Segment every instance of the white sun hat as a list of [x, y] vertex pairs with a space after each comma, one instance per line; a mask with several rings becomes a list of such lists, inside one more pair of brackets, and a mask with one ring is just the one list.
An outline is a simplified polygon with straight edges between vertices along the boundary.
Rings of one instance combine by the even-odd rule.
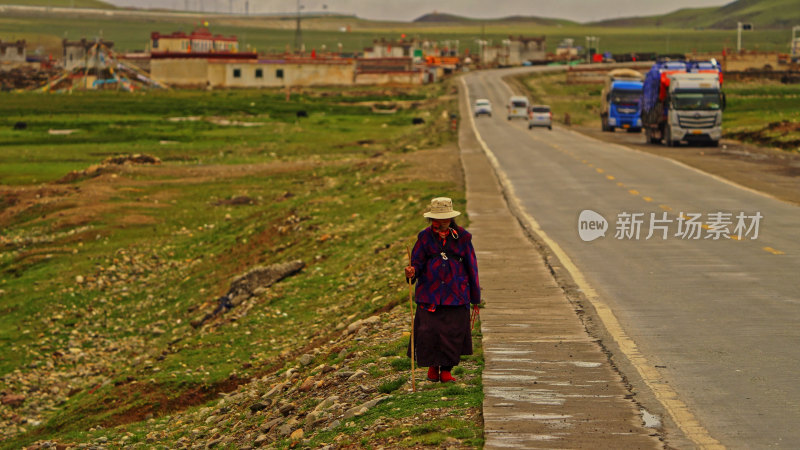
[[443, 197], [439, 197], [431, 200], [431, 203], [429, 207], [429, 211], [424, 213], [424, 217], [432, 219], [446, 219], [453, 218], [461, 214], [459, 211], [454, 211], [451, 198]]

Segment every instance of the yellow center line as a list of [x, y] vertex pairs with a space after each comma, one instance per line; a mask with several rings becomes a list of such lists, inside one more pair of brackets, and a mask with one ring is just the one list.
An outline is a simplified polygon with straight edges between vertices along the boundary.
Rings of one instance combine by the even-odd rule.
[[621, 187], [625, 187], [624, 183], [621, 182], [617, 182], [617, 186]]
[[639, 195], [639, 191], [638, 191], [634, 189], [631, 189], [627, 191], [632, 195]]
[[785, 254], [785, 252], [778, 250], [775, 249], [771, 247], [763, 247], [763, 251], [764, 250], [775, 255], [781, 255]]
[[596, 168], [596, 171], [599, 173], [603, 173], [604, 171], [604, 170], [600, 168]]
[[584, 159], [580, 161], [583, 163], [586, 164], [588, 163], [588, 161]]
[[647, 202], [651, 202], [654, 200], [650, 197], [644, 196], [642, 198]]
[[662, 204], [658, 206], [665, 211], [671, 211], [674, 209], [666, 205]]
[[614, 180], [615, 178], [614, 176], [610, 175], [606, 175], [606, 178], [609, 180]]
[[733, 240], [740, 241], [741, 239], [736, 235], [729, 235], [729, 238]]

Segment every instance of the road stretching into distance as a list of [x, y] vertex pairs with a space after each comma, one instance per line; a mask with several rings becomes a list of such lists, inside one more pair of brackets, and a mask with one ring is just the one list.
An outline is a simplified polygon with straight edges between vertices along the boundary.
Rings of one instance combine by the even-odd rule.
[[[536, 231], [592, 304], [613, 343], [608, 347], [646, 408], [664, 413], [668, 433], [680, 433], [700, 447], [718, 443], [729, 448], [796, 448], [800, 443], [800, 325], [800, 208], [664, 158], [586, 137], [556, 124], [551, 132], [544, 128], [527, 129], [527, 121], [506, 119], [505, 106], [512, 91], [501, 78], [511, 74], [552, 68], [541, 67], [467, 73], [463, 80], [470, 103], [481, 97], [491, 100], [495, 114], [474, 119], [475, 131], [503, 181], [507, 197], [520, 208], [520, 220]], [[579, 234], [579, 216], [583, 210], [595, 211], [608, 221], [606, 236], [584, 242]], [[677, 235], [681, 212], [687, 218], [700, 213], [704, 227]], [[741, 212], [746, 226], [752, 227], [759, 213], [758, 234], [754, 240], [754, 227], [737, 239], [734, 230]], [[716, 213], [730, 214], [730, 225], [708, 225]], [[629, 225], [633, 214], [642, 222], [639, 238]], [[651, 224], [667, 227], [666, 240], [660, 227], [647, 240]], [[715, 233], [716, 229], [727, 229], [733, 238]], [[673, 222], [650, 222], [652, 212], [658, 221], [665, 219]]]

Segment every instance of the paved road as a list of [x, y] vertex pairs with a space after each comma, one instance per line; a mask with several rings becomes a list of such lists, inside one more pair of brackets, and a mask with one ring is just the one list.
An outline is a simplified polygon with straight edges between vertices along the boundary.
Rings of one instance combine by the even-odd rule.
[[[587, 296], [616, 344], [615, 360], [627, 359], [631, 380], [650, 392], [676, 428], [697, 445], [721, 445], [731, 448], [796, 448], [800, 443], [800, 328], [797, 324], [800, 313], [797, 274], [800, 264], [800, 208], [750, 191], [666, 159], [591, 139], [562, 128], [528, 130], [524, 121], [507, 121], [502, 109], [511, 92], [499, 77], [509, 72], [474, 72], [463, 79], [470, 99], [490, 98], [496, 111], [494, 117], [475, 119], [476, 131], [497, 164], [511, 200], [520, 206], [520, 214], [550, 247]], [[734, 233], [739, 213], [744, 213], [744, 226], [751, 227], [760, 213], [757, 239], [752, 228], [740, 240], [728, 238], [713, 239], [715, 227], [707, 225], [715, 213], [730, 214], [731, 224], [718, 227]], [[581, 239], [578, 230], [579, 214], [584, 210], [596, 211], [609, 222], [606, 235], [588, 243]], [[677, 237], [680, 212], [689, 217], [697, 213], [706, 226]], [[647, 240], [651, 223], [668, 227], [666, 240], [659, 229]], [[625, 223], [641, 218], [639, 237]], [[651, 222], [651, 212], [658, 218], [673, 222]], [[619, 226], [625, 233], [616, 235]]]

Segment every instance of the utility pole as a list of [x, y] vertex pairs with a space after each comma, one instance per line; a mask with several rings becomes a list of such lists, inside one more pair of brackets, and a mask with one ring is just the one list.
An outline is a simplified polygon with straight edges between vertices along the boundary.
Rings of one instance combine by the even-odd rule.
[[299, 54], [302, 44], [301, 20], [301, 10], [302, 6], [300, 4], [300, 0], [297, 0], [297, 15], [296, 22], [295, 45], [295, 51]]
[[742, 31], [748, 31], [752, 30], [752, 24], [744, 24], [740, 22], [737, 22], [737, 52], [741, 52], [741, 39]]

